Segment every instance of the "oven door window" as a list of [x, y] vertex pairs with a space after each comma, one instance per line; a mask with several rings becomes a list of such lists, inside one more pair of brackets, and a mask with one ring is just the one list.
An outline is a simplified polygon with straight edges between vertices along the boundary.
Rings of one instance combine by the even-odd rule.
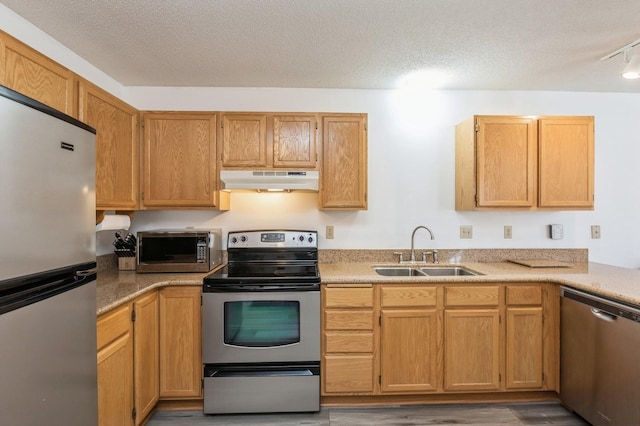
[[270, 347], [287, 345], [300, 342], [300, 303], [296, 301], [233, 301], [224, 303], [224, 344], [243, 347]]

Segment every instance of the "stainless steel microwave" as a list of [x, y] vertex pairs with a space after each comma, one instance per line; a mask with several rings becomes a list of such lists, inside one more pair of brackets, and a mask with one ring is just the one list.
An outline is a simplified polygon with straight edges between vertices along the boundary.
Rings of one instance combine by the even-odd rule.
[[143, 273], [178, 272], [208, 272], [222, 263], [221, 229], [193, 229], [181, 230], [163, 229], [138, 232], [136, 256], [137, 257], [136, 272]]

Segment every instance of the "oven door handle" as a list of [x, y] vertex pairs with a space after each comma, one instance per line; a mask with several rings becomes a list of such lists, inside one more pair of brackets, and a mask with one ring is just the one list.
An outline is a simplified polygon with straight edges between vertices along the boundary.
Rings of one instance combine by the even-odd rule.
[[210, 377], [266, 377], [289, 376], [313, 376], [314, 374], [311, 370], [307, 369], [302, 369], [300, 370], [275, 370], [253, 371], [230, 371], [218, 370], [211, 373]]

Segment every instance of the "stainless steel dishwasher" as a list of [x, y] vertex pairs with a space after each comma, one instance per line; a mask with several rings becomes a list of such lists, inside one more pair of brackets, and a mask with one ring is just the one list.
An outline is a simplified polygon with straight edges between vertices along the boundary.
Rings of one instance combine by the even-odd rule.
[[595, 426], [608, 425], [640, 425], [640, 307], [632, 306], [566, 287], [561, 287], [561, 343], [560, 396], [563, 404]]

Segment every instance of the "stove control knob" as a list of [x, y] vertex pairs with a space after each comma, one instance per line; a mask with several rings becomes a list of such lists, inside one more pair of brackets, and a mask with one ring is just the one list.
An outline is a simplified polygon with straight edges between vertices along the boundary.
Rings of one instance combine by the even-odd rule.
[[304, 236], [302, 235], [300, 235], [298, 239], [299, 239], [300, 242], [303, 242], [304, 240]]
[[236, 242], [238, 241], [236, 237], [232, 237], [231, 240], [232, 244], [238, 243]]
[[308, 239], [308, 242], [311, 243], [313, 242], [313, 237], [310, 236]]
[[242, 242], [246, 242], [247, 241], [247, 237], [243, 235], [243, 237], [242, 235], [240, 239]]

